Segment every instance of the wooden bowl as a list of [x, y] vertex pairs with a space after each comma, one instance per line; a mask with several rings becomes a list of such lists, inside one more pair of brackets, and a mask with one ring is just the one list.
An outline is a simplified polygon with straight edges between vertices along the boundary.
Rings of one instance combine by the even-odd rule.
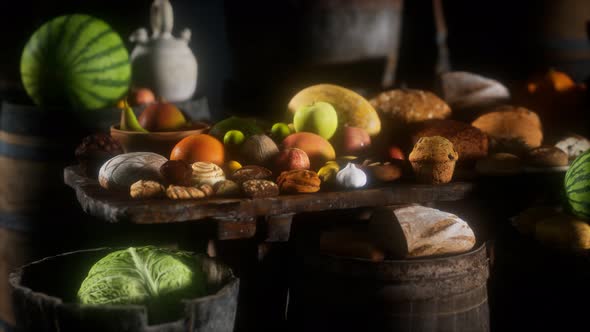
[[202, 122], [192, 122], [185, 130], [165, 132], [151, 132], [147, 133], [121, 130], [118, 125], [111, 126], [110, 131], [112, 137], [120, 143], [125, 153], [132, 152], [153, 152], [169, 158], [171, 151], [178, 142], [184, 138], [191, 135], [206, 133], [210, 128], [209, 124]]

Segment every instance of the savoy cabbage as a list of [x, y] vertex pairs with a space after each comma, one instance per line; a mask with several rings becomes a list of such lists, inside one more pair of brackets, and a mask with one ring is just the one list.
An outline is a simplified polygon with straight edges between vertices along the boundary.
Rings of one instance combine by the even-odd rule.
[[185, 252], [167, 250], [149, 246], [116, 251], [107, 255], [94, 264], [80, 287], [77, 295], [80, 303], [85, 304], [147, 304], [174, 300], [179, 302], [181, 298], [192, 298], [207, 295], [206, 276], [196, 263], [195, 257]]

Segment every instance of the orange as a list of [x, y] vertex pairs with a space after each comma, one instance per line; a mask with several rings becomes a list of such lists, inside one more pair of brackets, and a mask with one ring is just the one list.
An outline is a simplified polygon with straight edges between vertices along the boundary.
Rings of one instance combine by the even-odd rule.
[[575, 87], [576, 84], [566, 73], [552, 69], [550, 69], [541, 77], [535, 78], [528, 83], [527, 88], [530, 93], [540, 92], [544, 93], [548, 91], [561, 92], [567, 91]]
[[223, 143], [222, 143], [217, 139], [207, 134], [194, 134], [183, 139], [175, 145], [171, 153], [170, 160], [183, 160], [190, 164], [200, 161], [203, 162], [212, 162], [219, 166], [223, 166], [225, 156]]

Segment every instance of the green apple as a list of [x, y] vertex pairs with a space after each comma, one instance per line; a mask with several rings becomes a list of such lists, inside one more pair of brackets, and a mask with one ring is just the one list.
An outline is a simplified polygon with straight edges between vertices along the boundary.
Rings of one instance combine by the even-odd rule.
[[272, 125], [271, 130], [271, 135], [270, 135], [274, 140], [278, 142], [282, 142], [283, 139], [292, 133], [292, 131], [288, 124], [281, 122], [279, 122]]
[[231, 130], [227, 131], [223, 138], [223, 141], [224, 145], [229, 146], [236, 146], [240, 145], [244, 142], [245, 138], [245, 135], [239, 130]]
[[309, 132], [314, 133], [328, 140], [333, 136], [336, 131], [338, 124], [338, 116], [336, 111], [332, 105], [326, 102], [318, 101], [311, 105], [302, 107], [296, 111], [293, 120], [293, 124], [296, 132]]

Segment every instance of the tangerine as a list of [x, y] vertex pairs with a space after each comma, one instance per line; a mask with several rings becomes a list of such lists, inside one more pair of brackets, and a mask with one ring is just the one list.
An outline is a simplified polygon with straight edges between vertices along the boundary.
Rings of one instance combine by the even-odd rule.
[[219, 166], [223, 166], [225, 155], [224, 146], [219, 140], [208, 134], [195, 134], [190, 136], [186, 137], [176, 144], [171, 153], [170, 160], [183, 160], [190, 164], [197, 162], [210, 162]]

